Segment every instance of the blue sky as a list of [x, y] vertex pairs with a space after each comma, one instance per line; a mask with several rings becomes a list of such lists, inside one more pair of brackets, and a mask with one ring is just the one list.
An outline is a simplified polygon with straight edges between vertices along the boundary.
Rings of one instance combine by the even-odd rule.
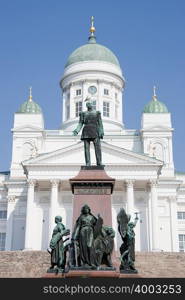
[[116, 0], [112, 1], [104, 0], [85, 1], [41, 0], [0, 0], [0, 102], [1, 106], [0, 117], [0, 171], [8, 170], [11, 162], [11, 151], [13, 119], [14, 114], [28, 97], [28, 91], [30, 84], [33, 88], [33, 98], [43, 109], [46, 129], [58, 129], [61, 125], [61, 92], [59, 84], [67, 58], [73, 50], [86, 42], [88, 38], [89, 22], [91, 14], [95, 16], [95, 22], [97, 42], [108, 47], [115, 53], [119, 60], [126, 80], [126, 88], [124, 96], [124, 122], [127, 129], [139, 129], [142, 110], [145, 104], [151, 100], [153, 85], [156, 85], [158, 99], [166, 104], [171, 113], [174, 130], [174, 156], [175, 166], [178, 171], [185, 171], [185, 87], [185, 0]]

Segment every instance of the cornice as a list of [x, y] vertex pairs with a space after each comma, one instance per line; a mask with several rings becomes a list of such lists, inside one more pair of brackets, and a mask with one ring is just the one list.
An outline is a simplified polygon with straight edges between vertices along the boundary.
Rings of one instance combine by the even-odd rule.
[[[121, 76], [112, 72], [106, 71], [97, 70], [89, 69], [90, 70], [86, 70], [74, 71], [70, 73], [63, 76], [60, 82], [61, 89], [62, 88], [63, 88], [62, 86], [63, 82], [72, 76], [77, 75], [89, 73], [93, 73], [97, 74], [98, 73], [102, 74], [106, 74], [110, 75], [115, 78], [116, 78], [121, 81], [123, 86], [120, 86], [120, 88], [124, 87], [125, 85], [125, 81], [124, 77]], [[78, 78], [77, 81], [80, 81]], [[110, 80], [110, 82], [108, 81], [110, 84], [111, 82]], [[66, 87], [65, 85], [64, 88]], [[73, 81], [74, 83], [74, 80]]]

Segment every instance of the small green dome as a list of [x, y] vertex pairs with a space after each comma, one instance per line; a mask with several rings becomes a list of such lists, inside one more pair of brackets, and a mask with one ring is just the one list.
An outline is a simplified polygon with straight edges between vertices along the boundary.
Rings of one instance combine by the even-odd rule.
[[147, 104], [145, 106], [143, 112], [146, 113], [168, 113], [168, 110], [165, 104], [157, 100], [156, 96], [154, 95], [152, 100]]
[[36, 102], [32, 101], [28, 101], [30, 100], [26, 101], [21, 105], [21, 106], [18, 112], [17, 113], [35, 114], [41, 114], [42, 112], [41, 108], [40, 107]]
[[89, 41], [88, 43], [76, 49], [69, 57], [65, 66], [66, 67], [70, 65], [79, 62], [96, 60], [94, 61], [102, 61], [111, 63], [117, 65], [119, 68], [120, 66], [119, 61], [112, 51], [107, 48], [106, 47], [96, 43], [96, 39], [94, 36], [90, 36]]
[[34, 114], [41, 114], [42, 112], [41, 108], [40, 107], [37, 103], [32, 100], [32, 88], [30, 88], [30, 92], [29, 99], [23, 103], [17, 113]]

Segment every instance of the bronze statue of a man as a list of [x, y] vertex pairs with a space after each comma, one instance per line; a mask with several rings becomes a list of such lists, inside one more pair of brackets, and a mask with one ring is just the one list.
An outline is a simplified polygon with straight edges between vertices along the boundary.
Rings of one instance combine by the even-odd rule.
[[102, 159], [101, 146], [100, 139], [103, 139], [104, 133], [102, 121], [101, 116], [101, 112], [93, 110], [93, 106], [92, 103], [88, 97], [86, 101], [86, 103], [87, 111], [83, 112], [80, 112], [79, 117], [79, 123], [77, 127], [73, 132], [74, 135], [77, 135], [80, 131], [83, 126], [83, 128], [81, 138], [84, 142], [85, 159], [86, 165], [86, 166], [90, 166], [91, 165], [90, 152], [90, 142], [92, 141], [94, 145], [95, 151], [96, 161], [97, 165], [102, 165]]

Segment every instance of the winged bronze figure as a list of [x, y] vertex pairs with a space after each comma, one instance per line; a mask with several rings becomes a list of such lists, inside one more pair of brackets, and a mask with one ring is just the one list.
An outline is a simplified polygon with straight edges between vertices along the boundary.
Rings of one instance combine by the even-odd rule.
[[138, 218], [137, 213], [133, 223], [130, 221], [131, 217], [130, 215], [126, 214], [124, 208], [121, 208], [120, 211], [117, 216], [118, 228], [118, 230], [121, 236], [122, 240], [122, 244], [120, 248], [121, 260], [120, 268], [120, 272], [125, 273], [137, 273], [137, 269], [136, 271], [134, 264], [135, 260], [135, 236], [134, 227], [135, 227], [138, 220]]

